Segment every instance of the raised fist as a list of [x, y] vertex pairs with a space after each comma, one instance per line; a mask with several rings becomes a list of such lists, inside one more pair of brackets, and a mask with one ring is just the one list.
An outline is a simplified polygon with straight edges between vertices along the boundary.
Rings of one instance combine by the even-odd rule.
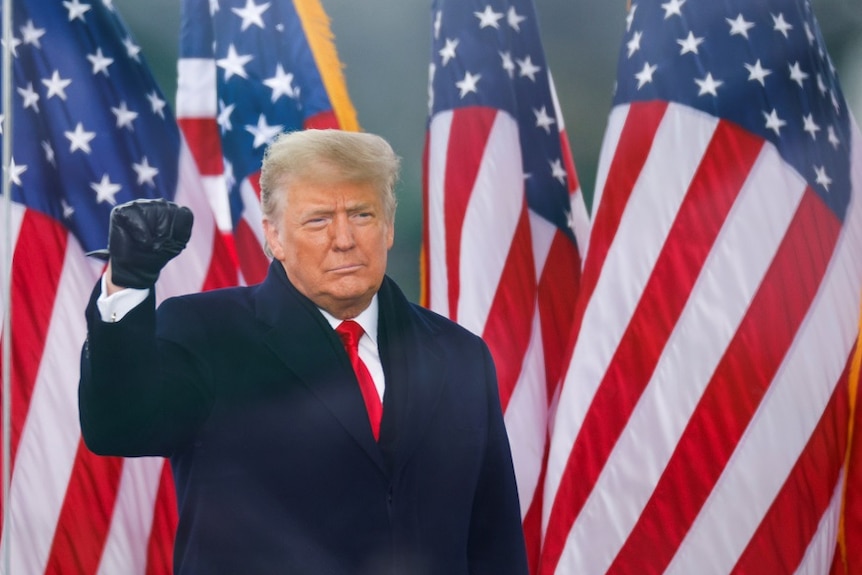
[[154, 285], [163, 267], [184, 249], [190, 237], [193, 223], [193, 214], [189, 209], [163, 199], [139, 199], [114, 207], [111, 213], [109, 230], [108, 249], [89, 254], [104, 258], [109, 257], [111, 264], [111, 281], [118, 286], [134, 288], [148, 288]]

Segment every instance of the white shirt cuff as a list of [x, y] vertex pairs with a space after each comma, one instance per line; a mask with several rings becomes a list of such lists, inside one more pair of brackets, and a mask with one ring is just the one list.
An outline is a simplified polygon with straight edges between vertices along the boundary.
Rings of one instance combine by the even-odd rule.
[[104, 274], [101, 279], [101, 293], [96, 302], [102, 321], [111, 323], [119, 321], [129, 312], [144, 301], [145, 301], [149, 294], [149, 289], [143, 289], [129, 288], [123, 289], [109, 296], [107, 292], [106, 279]]

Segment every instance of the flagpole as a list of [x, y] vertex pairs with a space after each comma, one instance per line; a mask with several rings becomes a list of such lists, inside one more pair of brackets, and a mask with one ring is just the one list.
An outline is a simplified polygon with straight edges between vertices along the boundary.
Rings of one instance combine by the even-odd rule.
[[12, 254], [12, 214], [10, 166], [12, 154], [12, 52], [13, 47], [12, 26], [12, 0], [2, 0], [2, 35], [4, 48], [2, 55], [2, 110], [3, 114], [2, 153], [2, 189], [4, 209], [4, 263], [3, 278], [4, 304], [2, 339], [2, 483], [3, 521], [2, 554], [3, 573], [9, 575], [11, 571], [11, 545], [12, 531], [10, 527], [11, 445], [11, 338]]

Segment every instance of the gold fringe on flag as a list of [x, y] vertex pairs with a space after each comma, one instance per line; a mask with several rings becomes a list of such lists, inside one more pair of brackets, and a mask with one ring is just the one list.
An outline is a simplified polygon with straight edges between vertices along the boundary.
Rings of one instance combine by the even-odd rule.
[[338, 57], [334, 42], [334, 36], [331, 30], [329, 18], [318, 0], [294, 0], [295, 8], [301, 22], [324, 85], [326, 89], [340, 128], [347, 131], [359, 131], [359, 127], [356, 113], [347, 91], [345, 78], [343, 72], [344, 66]]
[[[851, 465], [859, 465], [858, 461], [853, 461], [862, 451], [859, 446], [854, 443], [860, 440], [855, 435], [855, 430], [858, 390], [862, 368], [862, 346], [858, 334], [856, 345], [850, 368], [848, 385], [849, 413], [848, 437], [844, 467], [845, 482], [843, 488], [841, 511], [839, 523], [838, 542], [837, 552], [841, 555], [835, 562], [844, 567], [844, 573], [852, 573], [851, 563], [858, 567], [862, 559], [849, 555], [851, 552], [848, 548], [848, 529], [856, 530], [860, 527], [855, 521], [855, 517], [852, 525], [847, 525], [848, 495], [859, 486], [852, 485], [854, 474]], [[860, 313], [859, 334], [862, 334], [862, 313]], [[859, 505], [857, 501], [852, 501], [853, 506]], [[860, 553], [860, 550], [856, 549], [851, 553]], [[852, 497], [860, 497], [857, 493]], [[854, 534], [854, 538], [860, 535]]]

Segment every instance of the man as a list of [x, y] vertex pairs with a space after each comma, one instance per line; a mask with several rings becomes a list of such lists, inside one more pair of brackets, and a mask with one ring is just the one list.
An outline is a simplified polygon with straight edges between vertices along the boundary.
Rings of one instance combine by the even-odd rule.
[[[527, 572], [515, 481], [492, 360], [482, 340], [448, 320], [409, 302], [384, 271], [394, 236], [395, 190], [399, 161], [389, 145], [376, 135], [328, 130], [282, 134], [267, 150], [260, 177], [266, 246], [275, 258], [263, 283], [168, 299], [155, 311], [154, 284], [162, 266], [186, 245], [192, 221], [186, 209], [163, 201], [139, 201], [116, 208], [112, 215], [107, 270], [87, 309], [88, 340], [83, 349], [80, 395], [81, 426], [88, 447], [99, 454], [128, 456], [159, 455], [170, 457], [177, 490], [180, 517], [174, 551], [177, 574], [519, 574]], [[342, 320], [356, 320], [358, 353], [342, 342]]]

